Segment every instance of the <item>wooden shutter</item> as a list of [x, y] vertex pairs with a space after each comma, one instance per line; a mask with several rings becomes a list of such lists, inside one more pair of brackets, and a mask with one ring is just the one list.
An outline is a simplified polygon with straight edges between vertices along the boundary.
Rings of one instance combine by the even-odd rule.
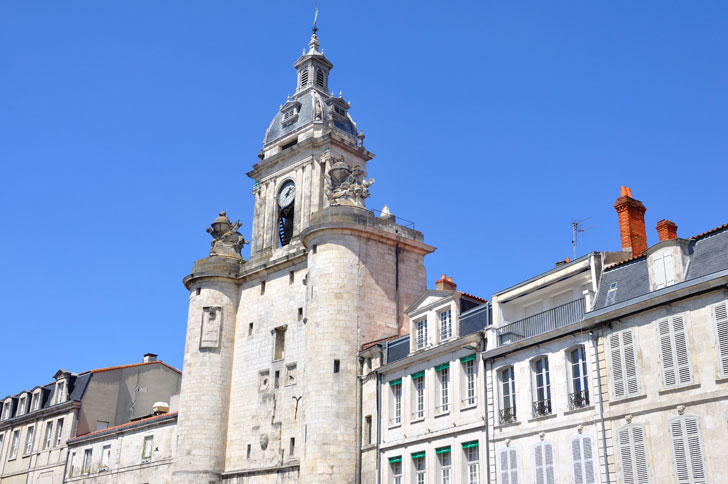
[[676, 370], [676, 363], [674, 357], [674, 347], [670, 328], [669, 319], [665, 318], [657, 322], [658, 333], [659, 337], [659, 343], [664, 386], [671, 387], [677, 383]]
[[619, 333], [614, 333], [609, 336], [609, 342], [611, 355], [612, 371], [612, 382], [615, 398], [621, 398], [625, 396], [624, 374], [622, 358], [621, 342]]
[[592, 440], [590, 436], [581, 435], [572, 439], [571, 444], [573, 471], [573, 480], [574, 484], [595, 484], [593, 451], [592, 444]]
[[509, 447], [500, 451], [500, 466], [501, 484], [519, 484], [517, 449]]
[[535, 468], [536, 484], [555, 484], [554, 464], [553, 445], [547, 442], [541, 442], [534, 447], [534, 458]]
[[707, 482], [705, 475], [703, 458], [702, 445], [697, 417], [691, 416], [686, 416], [675, 419], [670, 422], [670, 432], [672, 437], [675, 469], [678, 484], [706, 484]]
[[673, 256], [672, 252], [666, 252], [664, 255], [664, 269], [665, 285], [668, 286], [676, 282], [675, 268], [674, 263]]
[[656, 290], [665, 287], [666, 283], [665, 276], [665, 262], [663, 258], [663, 254], [656, 254], [653, 259], [653, 271], [655, 286]]
[[689, 349], [687, 327], [685, 320], [683, 316], [673, 316], [671, 319], [671, 328], [673, 332], [677, 375], [679, 384], [687, 384], [692, 382], [692, 373], [689, 354]]
[[622, 339], [622, 348], [624, 356], [624, 368], [626, 385], [627, 395], [635, 395], [640, 393], [637, 368], [636, 348], [634, 344], [633, 331], [632, 329], [621, 331]]
[[624, 484], [649, 484], [649, 472], [646, 451], [645, 436], [643, 427], [636, 425], [623, 427], [618, 433], [618, 441], [622, 463], [623, 480]]
[[724, 376], [728, 376], [728, 303], [724, 302], [714, 306], [712, 311], [714, 320], [716, 325], [716, 330], [718, 351], [720, 372]]

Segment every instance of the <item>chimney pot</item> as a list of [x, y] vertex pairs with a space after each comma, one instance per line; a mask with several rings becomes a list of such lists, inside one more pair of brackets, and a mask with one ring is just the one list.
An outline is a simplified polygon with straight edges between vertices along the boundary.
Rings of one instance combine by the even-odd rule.
[[666, 240], [677, 239], [677, 225], [673, 222], [667, 219], [663, 219], [658, 222], [656, 226], [660, 242]]
[[621, 195], [616, 201], [614, 208], [618, 212], [622, 250], [625, 251], [631, 251], [632, 256], [640, 256], [647, 248], [647, 243], [644, 216], [646, 209], [642, 202], [633, 198], [630, 187], [621, 186]]
[[444, 273], [441, 279], [436, 282], [436, 290], [445, 291], [455, 291], [457, 286], [452, 280], [452, 277], [447, 277]]

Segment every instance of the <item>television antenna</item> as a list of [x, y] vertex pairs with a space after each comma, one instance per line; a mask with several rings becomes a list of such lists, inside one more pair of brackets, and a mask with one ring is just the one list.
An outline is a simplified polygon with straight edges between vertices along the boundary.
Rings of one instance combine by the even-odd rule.
[[590, 216], [580, 221], [571, 221], [572, 231], [572, 238], [573, 254], [573, 258], [576, 259], [576, 253], [579, 233], [583, 233], [587, 230], [594, 228], [596, 226], [583, 227], [584, 223], [592, 217]]

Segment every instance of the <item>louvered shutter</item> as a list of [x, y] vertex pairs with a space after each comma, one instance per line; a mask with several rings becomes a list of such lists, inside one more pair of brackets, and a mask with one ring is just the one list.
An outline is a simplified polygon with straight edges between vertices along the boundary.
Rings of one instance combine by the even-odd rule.
[[717, 341], [720, 371], [723, 376], [728, 376], [728, 303], [724, 302], [713, 307], [713, 317], [716, 325]]
[[673, 442], [674, 459], [676, 475], [678, 484], [706, 484], [703, 458], [702, 445], [697, 417], [687, 416], [670, 421], [670, 430]]
[[510, 473], [510, 484], [519, 484], [519, 473], [518, 464], [517, 451], [514, 447], [509, 449]]
[[683, 316], [673, 316], [671, 328], [673, 332], [676, 366], [678, 381], [679, 384], [687, 384], [692, 382], [692, 373], [689, 354], [687, 327]]
[[573, 473], [574, 484], [595, 484], [595, 471], [593, 455], [592, 441], [591, 437], [582, 435], [574, 438], [571, 442]]
[[622, 331], [622, 349], [624, 356], [624, 370], [626, 385], [627, 395], [635, 395], [640, 393], [637, 368], [636, 348], [634, 344], [633, 331], [629, 330]]
[[618, 433], [618, 440], [622, 464], [623, 480], [624, 484], [649, 484], [649, 476], [644, 431], [641, 426], [634, 425], [622, 428]]
[[625, 396], [624, 374], [622, 360], [621, 341], [619, 333], [610, 334], [609, 340], [612, 368], [612, 382], [614, 390], [614, 394], [616, 398], [621, 398]]
[[555, 484], [553, 445], [547, 442], [538, 443], [534, 448], [534, 460], [535, 466], [536, 484]]
[[692, 382], [692, 374], [689, 355], [687, 329], [683, 316], [675, 316], [660, 320], [656, 323], [658, 329], [663, 377], [663, 382], [665, 387], [671, 387]]
[[655, 284], [655, 288], [658, 289], [665, 287], [666, 283], [665, 278], [665, 262], [661, 253], [653, 258], [653, 272]]
[[500, 453], [500, 458], [501, 480], [501, 484], [510, 484], [510, 470], [508, 454], [508, 449], [503, 449]]

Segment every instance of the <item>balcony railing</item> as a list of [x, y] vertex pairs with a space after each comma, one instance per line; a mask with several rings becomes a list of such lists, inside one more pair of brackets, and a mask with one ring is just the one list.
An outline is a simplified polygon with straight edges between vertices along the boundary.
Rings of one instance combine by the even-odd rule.
[[500, 423], [503, 424], [512, 423], [516, 422], [516, 407], [510, 407], [509, 408], [501, 409], [499, 413], [500, 413]]
[[589, 405], [589, 394], [588, 390], [578, 391], [580, 392], [569, 393], [569, 402], [571, 410], [581, 408], [585, 407]]
[[527, 338], [545, 333], [565, 326], [569, 324], [583, 320], [585, 309], [585, 299], [581, 298], [520, 320], [495, 329], [496, 331], [499, 346], [507, 345], [521, 340]]
[[549, 415], [552, 413], [551, 403], [551, 399], [546, 399], [537, 401], [532, 403], [533, 409], [533, 416], [538, 417]]

